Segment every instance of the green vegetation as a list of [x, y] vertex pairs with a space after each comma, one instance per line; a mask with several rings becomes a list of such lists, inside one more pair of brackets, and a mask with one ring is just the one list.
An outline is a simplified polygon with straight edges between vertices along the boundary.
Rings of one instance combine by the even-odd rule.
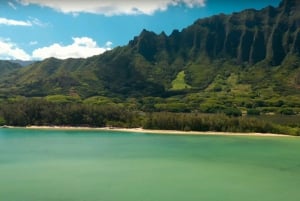
[[6, 75], [9, 73], [13, 72], [21, 68], [21, 66], [22, 65], [11, 62], [7, 61], [1, 61], [0, 59], [0, 72], [1, 76], [5, 76]]
[[274, 133], [278, 133], [294, 135], [300, 135], [300, 128], [290, 127], [286, 125], [278, 125], [265, 121], [259, 119], [244, 117], [229, 117], [225, 115], [213, 115], [193, 113], [188, 114], [160, 113], [154, 113], [149, 116], [146, 121], [144, 127], [150, 129], [180, 130], [189, 131], [208, 131], [231, 132], [245, 132]]
[[16, 100], [4, 102], [0, 106], [0, 115], [8, 125], [16, 126], [39, 125], [60, 125], [83, 126], [99, 127], [108, 126], [131, 127], [137, 127], [138, 125], [136, 122], [137, 115], [133, 112], [121, 106], [113, 105], [105, 105], [87, 104], [59, 102], [50, 102], [44, 99], [22, 99], [15, 101]]
[[182, 71], [180, 72], [179, 72], [175, 80], [172, 81], [172, 86], [171, 90], [182, 90], [191, 88], [191, 85], [190, 87], [187, 83], [186, 85], [185, 77], [185, 73], [186, 72]]
[[157, 34], [150, 31], [144, 30], [127, 45], [122, 47], [118, 47], [101, 55], [85, 59], [70, 59], [62, 60], [51, 58], [21, 68], [20, 65], [9, 62], [0, 62], [0, 97], [7, 98], [19, 95], [29, 97], [42, 97], [54, 95], [77, 96], [84, 99], [96, 96], [127, 98], [136, 98], [148, 96], [157, 97], [168, 97], [174, 94], [197, 92], [201, 93], [206, 92], [208, 96], [214, 96], [216, 92], [218, 97], [227, 95], [236, 100], [244, 100], [255, 97], [262, 100], [290, 96], [299, 97], [300, 81], [300, 44], [298, 27], [299, 15], [295, 12], [286, 12], [290, 10], [297, 10], [297, 2], [290, 3], [284, 2], [277, 8], [266, 8], [258, 11], [254, 10], [248, 10], [230, 15], [220, 15], [198, 20], [193, 24], [180, 32], [175, 29], [168, 37], [165, 33]]
[[247, 111], [247, 115], [260, 115], [260, 111], [256, 109], [248, 109]]
[[6, 124], [6, 122], [4, 118], [0, 116], [0, 126], [2, 126]]
[[[288, 118], [300, 120], [300, 43], [299, 24], [300, 16], [292, 11], [297, 9], [298, 1], [294, 1], [290, 3], [286, 0], [277, 8], [266, 8], [259, 11], [249, 10], [229, 15], [220, 15], [198, 20], [193, 24], [180, 32], [175, 29], [168, 37], [164, 32], [158, 35], [145, 29], [126, 46], [116, 48], [103, 54], [85, 59], [70, 59], [62, 60], [51, 58], [31, 64], [25, 67], [9, 62], [0, 62], [0, 117], [4, 118], [0, 122], [12, 125], [46, 124], [102, 126], [106, 125], [131, 126], [141, 126], [148, 122], [147, 127], [161, 127], [149, 122], [148, 114], [153, 113], [157, 114], [155, 118], [174, 115], [180, 119], [182, 114], [194, 121], [194, 114], [204, 114], [214, 115], [210, 117], [220, 123], [223, 131], [235, 130], [240, 131], [262, 131], [298, 134], [299, 124], [283, 124], [276, 120], [261, 125], [257, 122], [260, 128], [255, 129], [255, 120], [263, 118], [280, 117], [283, 121]], [[192, 130], [198, 127], [184, 122], [184, 126], [174, 128], [182, 130]], [[210, 129], [219, 130], [216, 122]], [[246, 125], [248, 121], [253, 129]], [[180, 121], [173, 120], [175, 125]]]
[[[79, 126], [100, 127], [108, 126], [119, 127], [143, 127], [149, 129], [159, 129], [192, 131], [211, 131], [234, 132], [244, 132], [279, 133], [293, 135], [300, 135], [300, 120], [299, 116], [293, 115], [281, 115], [265, 116], [261, 115], [256, 117], [252, 116], [242, 116], [241, 111], [236, 108], [225, 108], [224, 113], [210, 114], [195, 112], [186, 113], [187, 105], [180, 105], [165, 104], [164, 106], [157, 104], [152, 109], [161, 112], [142, 112], [134, 100], [129, 100], [130, 102], [123, 103], [103, 102], [99, 104], [101, 97], [97, 97], [95, 103], [90, 100], [79, 103], [61, 101], [55, 102], [40, 98], [22, 98], [3, 101], [0, 105], [0, 125], [24, 126], [31, 125], [49, 125], [72, 126]], [[170, 110], [174, 112], [164, 112]]]

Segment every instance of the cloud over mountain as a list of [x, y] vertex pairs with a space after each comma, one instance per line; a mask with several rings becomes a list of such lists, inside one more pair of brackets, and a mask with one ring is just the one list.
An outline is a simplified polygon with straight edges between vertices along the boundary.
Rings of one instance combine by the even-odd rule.
[[0, 37], [0, 59], [6, 60], [15, 59], [26, 60], [30, 60], [31, 58], [32, 57], [23, 50], [17, 46], [17, 45], [10, 41], [10, 39], [1, 39]]
[[35, 59], [43, 59], [51, 57], [60, 58], [58, 59], [75, 58], [85, 58], [101, 54], [106, 51], [111, 49], [112, 42], [107, 42], [107, 44], [103, 47], [99, 47], [96, 42], [92, 39], [87, 37], [75, 37], [71, 39], [73, 39], [73, 43], [69, 45], [64, 45], [66, 46], [56, 43], [51, 45], [47, 47], [39, 48], [33, 51], [32, 56]]
[[[86, 37], [75, 37], [71, 39], [73, 39], [73, 43], [68, 45], [62, 45], [58, 43], [55, 43], [49, 46], [35, 49], [32, 53], [32, 55], [29, 54], [24, 50], [19, 47], [9, 39], [0, 39], [0, 60], [16, 60], [14, 59], [23, 60], [42, 60], [50, 57], [54, 57], [59, 59], [76, 58], [85, 58], [101, 54], [108, 50], [112, 49], [111, 47], [113, 43], [111, 41], [107, 41], [103, 47], [98, 46], [96, 42], [92, 38]], [[29, 45], [35, 45], [39, 43], [36, 41], [31, 41]]]
[[66, 13], [85, 13], [102, 14], [107, 16], [120, 15], [135, 15], [142, 14], [151, 15], [157, 11], [162, 11], [167, 10], [169, 6], [174, 6], [183, 5], [191, 8], [194, 7], [200, 7], [205, 6], [205, 0], [161, 0], [149, 1], [151, 0], [144, 1], [128, 0], [130, 1], [116, 0], [105, 0], [101, 1], [89, 0], [82, 1], [82, 0], [67, 1], [57, 0], [19, 0], [20, 3], [26, 6], [32, 4], [49, 7], [61, 12]]

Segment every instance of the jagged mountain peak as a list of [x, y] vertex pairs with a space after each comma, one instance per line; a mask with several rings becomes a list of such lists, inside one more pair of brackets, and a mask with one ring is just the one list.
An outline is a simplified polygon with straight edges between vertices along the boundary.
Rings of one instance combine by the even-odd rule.
[[[267, 60], [273, 65], [280, 65], [281, 63], [288, 54], [298, 52], [299, 40], [299, 34], [298, 30], [300, 23], [297, 10], [300, 3], [298, 0], [285, 0], [280, 3], [280, 6], [276, 8], [270, 6], [261, 10], [249, 9], [229, 15], [221, 14], [197, 20], [194, 24], [180, 31], [174, 30], [169, 37], [165, 37], [165, 42], [162, 43], [163, 37], [158, 37], [155, 33], [144, 30], [138, 38], [147, 43], [140, 43], [144, 48], [139, 52], [147, 58], [152, 61], [162, 48], [161, 44], [166, 44], [166, 49], [171, 50], [180, 51], [184, 50], [193, 53], [189, 55], [207, 55], [211, 61], [218, 58], [230, 58], [234, 59], [239, 63], [246, 63], [254, 64], [263, 60]], [[160, 46], [156, 45], [158, 39]]]
[[279, 7], [283, 8], [281, 7], [289, 8], [293, 8], [294, 6], [294, 8], [299, 6], [300, 5], [300, 1], [298, 0], [282, 0], [279, 6]]
[[[290, 62], [291, 57], [299, 59], [300, 51], [300, 24], [298, 8], [300, 0], [283, 0], [277, 8], [270, 6], [260, 10], [249, 9], [228, 15], [222, 14], [197, 20], [191, 25], [181, 30], [174, 30], [169, 36], [163, 32], [159, 34], [145, 29], [126, 46], [116, 48], [101, 55], [86, 59], [76, 59], [61, 60], [50, 58], [32, 65], [6, 79], [2, 83], [0, 78], [0, 89], [10, 91], [9, 86], [18, 85], [12, 89], [17, 90], [16, 94], [28, 95], [37, 95], [66, 93], [75, 91], [82, 96], [122, 94], [120, 96], [129, 96], [133, 94], [143, 95], [168, 93], [174, 81], [181, 80], [181, 85], [194, 89], [203, 89], [211, 83], [217, 75], [227, 71], [226, 76], [230, 75], [230, 69], [223, 69], [228, 65], [232, 68], [242, 68], [240, 74], [247, 74], [243, 71], [251, 69], [258, 65], [265, 68], [275, 66], [279, 67], [269, 69], [277, 69], [288, 63], [296, 70], [299, 66], [297, 62]], [[285, 76], [297, 72], [284, 69]], [[256, 76], [249, 78], [242, 78], [241, 82]], [[299, 73], [293, 76], [298, 79]], [[277, 82], [285, 85], [282, 81]], [[296, 81], [298, 86], [300, 82]]]

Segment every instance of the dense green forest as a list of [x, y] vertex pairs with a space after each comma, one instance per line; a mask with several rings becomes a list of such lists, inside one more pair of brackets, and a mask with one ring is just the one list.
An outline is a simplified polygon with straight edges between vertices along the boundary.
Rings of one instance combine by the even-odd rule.
[[242, 116], [242, 114], [237, 108], [225, 108], [223, 113], [220, 112], [211, 114], [196, 112], [172, 112], [152, 110], [142, 111], [132, 102], [124, 103], [102, 102], [94, 102], [87, 100], [82, 102], [54, 101], [38, 98], [32, 99], [21, 98], [17, 99], [2, 101], [0, 105], [0, 125], [25, 126], [32, 125], [49, 126], [56, 125], [65, 126], [112, 127], [124, 127], [129, 128], [142, 127], [148, 129], [161, 129], [172, 130], [195, 131], [211, 131], [234, 132], [248, 132], [271, 133], [277, 133], [293, 135], [300, 135], [300, 119], [295, 114], [281, 114], [269, 116], [264, 115], [260, 115], [254, 110], [247, 115]]

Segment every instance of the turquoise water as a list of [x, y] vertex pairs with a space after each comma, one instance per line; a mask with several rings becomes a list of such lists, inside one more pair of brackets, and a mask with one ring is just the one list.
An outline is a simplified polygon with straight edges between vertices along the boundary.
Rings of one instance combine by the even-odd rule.
[[0, 129], [0, 201], [7, 201], [201, 201], [283, 201], [300, 201], [300, 138], [287, 137], [201, 136], [158, 135], [97, 131], [68, 131], [46, 130], [6, 129]]

